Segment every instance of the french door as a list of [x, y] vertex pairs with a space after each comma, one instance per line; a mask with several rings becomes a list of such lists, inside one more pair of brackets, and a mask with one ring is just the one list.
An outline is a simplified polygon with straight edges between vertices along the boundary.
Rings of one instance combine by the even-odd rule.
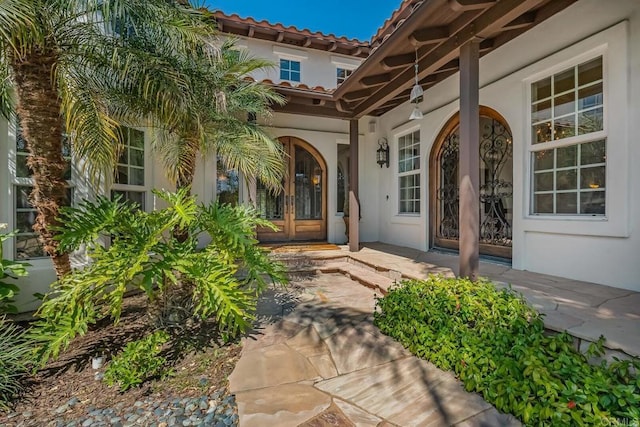
[[294, 137], [281, 137], [280, 140], [288, 157], [288, 171], [280, 191], [274, 192], [267, 189], [259, 182], [257, 183], [256, 200], [257, 209], [262, 217], [271, 221], [279, 229], [275, 231], [265, 228], [258, 228], [258, 240], [266, 241], [326, 240], [327, 184], [326, 164], [320, 154], [309, 144], [304, 141]]

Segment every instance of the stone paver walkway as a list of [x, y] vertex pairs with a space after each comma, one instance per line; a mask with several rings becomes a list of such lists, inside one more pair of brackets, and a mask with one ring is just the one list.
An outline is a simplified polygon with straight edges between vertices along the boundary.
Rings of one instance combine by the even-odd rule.
[[[545, 315], [545, 327], [557, 331], [565, 331], [582, 340], [582, 351], [591, 341], [595, 341], [603, 334], [606, 338], [606, 345], [609, 349], [621, 351], [631, 356], [640, 357], [640, 293], [632, 291], [554, 276], [511, 269], [510, 266], [481, 261], [479, 274], [492, 280], [499, 286], [509, 286], [523, 294], [529, 304]], [[366, 244], [358, 253], [348, 253], [353, 260], [359, 260], [368, 264], [396, 270], [407, 276], [415, 278], [425, 278], [430, 274], [436, 273], [452, 275], [458, 272], [458, 256], [434, 252], [427, 252], [380, 243]], [[609, 356], [625, 357], [613, 352]]]
[[243, 353], [229, 381], [230, 391], [236, 395], [241, 427], [292, 426], [316, 427], [333, 426], [383, 427], [402, 426], [500, 426], [521, 425], [513, 417], [501, 414], [478, 395], [466, 392], [452, 374], [439, 370], [431, 364], [413, 356], [392, 339], [382, 334], [371, 322], [375, 304], [374, 291], [355, 282], [342, 274], [321, 274], [310, 279], [293, 282], [294, 290], [271, 290], [259, 303], [260, 326], [251, 337], [245, 339]]

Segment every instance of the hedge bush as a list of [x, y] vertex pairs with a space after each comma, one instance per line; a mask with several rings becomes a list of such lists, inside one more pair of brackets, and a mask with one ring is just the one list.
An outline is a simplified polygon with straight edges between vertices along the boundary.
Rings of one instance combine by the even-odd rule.
[[515, 415], [526, 424], [536, 426], [637, 425], [640, 418], [640, 361], [615, 361], [607, 365], [604, 361], [599, 365], [588, 364], [588, 358], [602, 355], [603, 338], [584, 355], [574, 349], [572, 338], [567, 333], [552, 335], [545, 333], [542, 317], [511, 289], [498, 290], [488, 281], [472, 282], [465, 279], [449, 279], [435, 276], [423, 281], [406, 281], [391, 289], [387, 296], [377, 300], [375, 323], [384, 333], [396, 339], [414, 354], [431, 362], [441, 369], [454, 371], [468, 391], [478, 392], [499, 410]]

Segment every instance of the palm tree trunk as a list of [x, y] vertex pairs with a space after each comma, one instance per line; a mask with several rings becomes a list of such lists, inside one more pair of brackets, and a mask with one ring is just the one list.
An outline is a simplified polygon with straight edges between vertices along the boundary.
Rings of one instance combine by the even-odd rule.
[[70, 266], [69, 255], [58, 251], [59, 244], [54, 238], [57, 233], [53, 228], [59, 225], [57, 218], [60, 206], [66, 204], [67, 185], [64, 175], [67, 166], [62, 154], [62, 121], [60, 107], [60, 102], [54, 81], [57, 59], [55, 51], [40, 47], [19, 58], [12, 58], [12, 67], [14, 72], [18, 103], [17, 109], [23, 134], [29, 153], [27, 163], [33, 172], [34, 188], [31, 194], [31, 202], [38, 214], [33, 228], [38, 234], [46, 252], [51, 256], [56, 274], [60, 278], [71, 270]]

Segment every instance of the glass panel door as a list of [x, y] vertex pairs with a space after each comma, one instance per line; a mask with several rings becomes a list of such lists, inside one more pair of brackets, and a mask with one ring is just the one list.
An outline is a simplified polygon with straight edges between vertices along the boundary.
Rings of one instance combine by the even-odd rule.
[[322, 219], [322, 197], [323, 193], [322, 170], [315, 158], [307, 151], [303, 148], [296, 145], [295, 152], [295, 220], [318, 220]]

